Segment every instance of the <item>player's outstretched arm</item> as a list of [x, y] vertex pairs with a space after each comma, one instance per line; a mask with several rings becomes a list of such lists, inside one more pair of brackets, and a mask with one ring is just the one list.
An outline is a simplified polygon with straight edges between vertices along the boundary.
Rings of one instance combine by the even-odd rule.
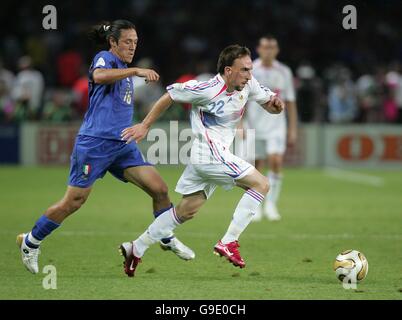
[[145, 138], [152, 124], [160, 117], [163, 112], [169, 108], [173, 101], [169, 94], [165, 93], [154, 105], [151, 110], [140, 124], [135, 125], [127, 128], [122, 131], [121, 135], [122, 139], [129, 143], [134, 140], [138, 143], [144, 138]]
[[114, 82], [128, 77], [137, 76], [146, 78], [147, 82], [153, 82], [159, 80], [159, 74], [154, 71], [155, 70], [150, 69], [136, 68], [134, 67], [132, 68], [119, 69], [115, 68], [111, 69], [103, 68], [99, 68], [95, 69], [92, 75], [94, 82], [98, 84], [109, 84]]
[[275, 114], [277, 114], [283, 111], [284, 107], [284, 103], [282, 100], [275, 96], [272, 96], [272, 97], [269, 101], [262, 105], [263, 108], [270, 113]]
[[287, 101], [286, 104], [286, 109], [288, 117], [288, 126], [287, 139], [287, 143], [288, 147], [292, 147], [296, 144], [297, 138], [297, 127], [298, 119], [296, 103], [293, 101]]

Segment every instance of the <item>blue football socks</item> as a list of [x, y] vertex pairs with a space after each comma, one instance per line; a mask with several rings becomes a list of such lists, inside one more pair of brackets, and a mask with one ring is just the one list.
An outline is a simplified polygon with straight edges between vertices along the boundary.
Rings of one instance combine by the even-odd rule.
[[61, 225], [51, 220], [43, 214], [36, 222], [30, 234], [27, 234], [29, 235], [25, 237], [25, 243], [28, 247], [33, 248], [38, 248], [41, 241], [47, 236], [54, 230], [60, 226]]

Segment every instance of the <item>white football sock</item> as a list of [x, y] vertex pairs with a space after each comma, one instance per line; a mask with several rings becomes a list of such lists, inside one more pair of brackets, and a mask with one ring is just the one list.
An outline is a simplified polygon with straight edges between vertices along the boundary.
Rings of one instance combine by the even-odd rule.
[[279, 198], [279, 196], [281, 191], [282, 181], [282, 176], [281, 174], [277, 174], [271, 171], [268, 174], [268, 180], [270, 185], [270, 189], [268, 193], [266, 198], [266, 202], [271, 202], [274, 204], [276, 204]]
[[34, 237], [32, 236], [32, 232], [29, 232], [28, 237], [28, 241], [37, 246], [41, 246], [40, 245], [42, 241], [38, 240]]
[[164, 238], [168, 238], [174, 232], [172, 231], [183, 222], [177, 216], [174, 206], [168, 210], [158, 216], [143, 234], [134, 241], [134, 252], [137, 257], [142, 257], [145, 252], [152, 244], [157, 242]]
[[133, 242], [134, 244], [133, 252], [136, 257], [142, 257], [147, 249], [153, 244], [158, 241], [156, 241], [149, 236], [149, 233], [147, 229], [146, 231]]
[[237, 206], [233, 215], [233, 218], [226, 233], [221, 241], [225, 244], [238, 240], [239, 236], [245, 229], [249, 224], [258, 207], [264, 199], [264, 195], [252, 189], [248, 189], [246, 193], [242, 197]]

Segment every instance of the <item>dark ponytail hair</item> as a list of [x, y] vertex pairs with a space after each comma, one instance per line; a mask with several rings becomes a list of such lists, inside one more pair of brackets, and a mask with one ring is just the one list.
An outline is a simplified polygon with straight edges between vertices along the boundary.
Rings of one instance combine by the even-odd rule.
[[125, 20], [116, 20], [112, 22], [104, 21], [98, 24], [93, 26], [88, 33], [88, 37], [96, 44], [100, 46], [110, 48], [109, 39], [113, 38], [117, 43], [120, 37], [121, 30], [126, 29], [132, 29], [136, 30], [135, 25], [129, 21]]

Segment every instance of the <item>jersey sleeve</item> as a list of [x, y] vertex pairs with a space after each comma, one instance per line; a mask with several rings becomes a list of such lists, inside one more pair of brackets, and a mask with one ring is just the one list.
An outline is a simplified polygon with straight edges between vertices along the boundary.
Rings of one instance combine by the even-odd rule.
[[250, 91], [248, 99], [250, 101], [255, 101], [260, 105], [264, 104], [270, 100], [272, 96], [273, 96], [277, 95], [268, 88], [262, 85], [253, 77], [250, 81]]
[[99, 68], [108, 69], [116, 68], [114, 60], [110, 53], [106, 51], [102, 51], [96, 55], [93, 60], [89, 70], [89, 75], [92, 81], [93, 77], [93, 74], [94, 70]]
[[195, 80], [191, 80], [184, 83], [175, 83], [166, 87], [167, 91], [170, 96], [174, 101], [182, 103], [199, 104], [203, 102], [208, 99], [208, 90], [205, 90], [204, 82], [199, 82]]
[[293, 76], [292, 71], [288, 68], [286, 68], [285, 77], [286, 84], [285, 85], [285, 89], [283, 93], [283, 100], [286, 101], [294, 102], [296, 100], [295, 95], [294, 85], [293, 80]]

